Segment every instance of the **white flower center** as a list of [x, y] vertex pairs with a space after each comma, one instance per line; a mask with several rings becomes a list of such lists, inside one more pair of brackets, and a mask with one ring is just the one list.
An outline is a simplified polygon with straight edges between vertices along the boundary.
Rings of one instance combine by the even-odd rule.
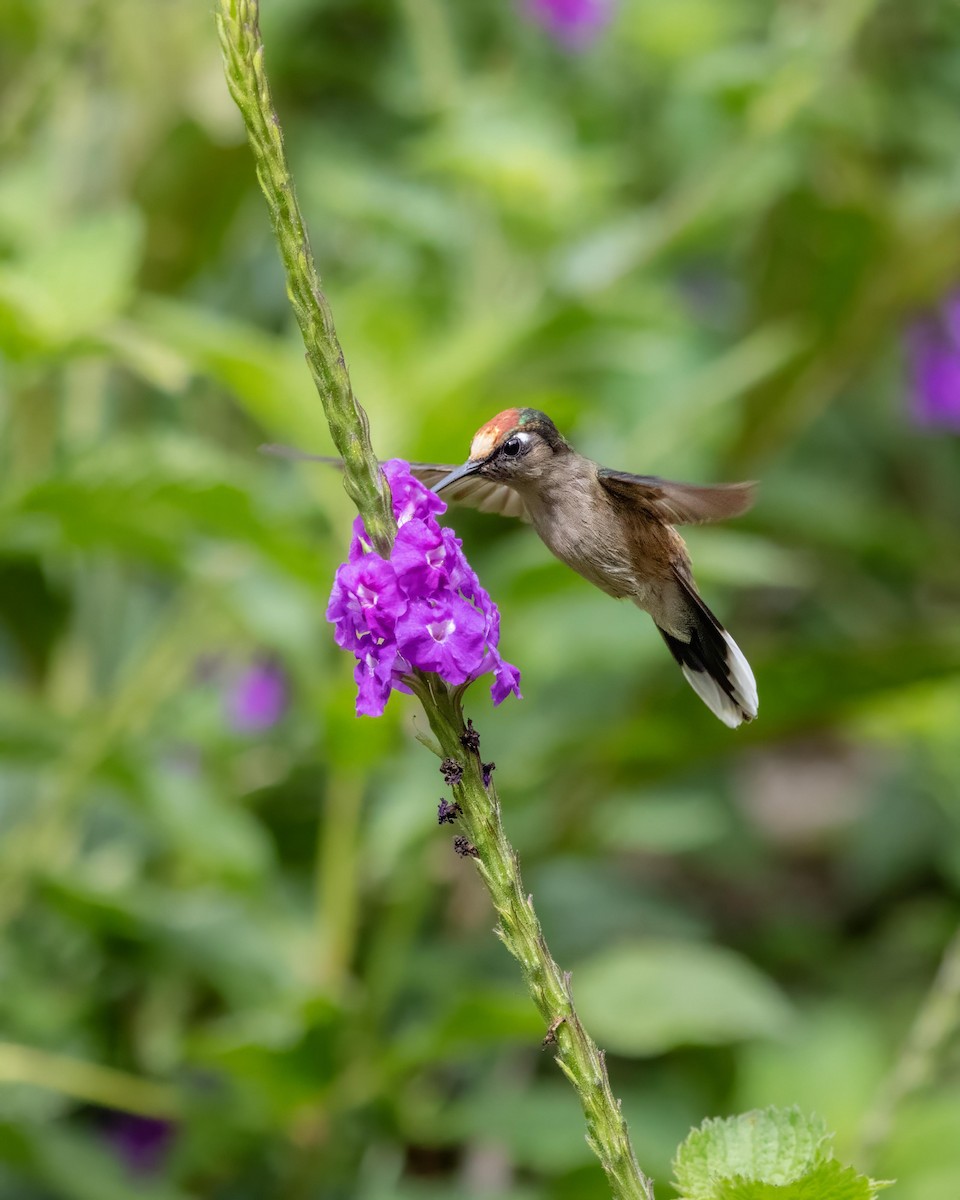
[[447, 620], [430, 623], [426, 626], [427, 631], [434, 640], [439, 643], [443, 641], [455, 631], [455, 623], [453, 619]]

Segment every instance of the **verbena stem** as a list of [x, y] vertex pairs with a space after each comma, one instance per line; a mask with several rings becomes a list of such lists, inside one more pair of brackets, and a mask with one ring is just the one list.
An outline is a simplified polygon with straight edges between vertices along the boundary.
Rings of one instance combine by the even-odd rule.
[[321, 399], [334, 443], [345, 464], [345, 487], [364, 519], [375, 549], [386, 554], [392, 545], [395, 528], [388, 490], [371, 445], [367, 417], [355, 396], [328, 302], [323, 292], [285, 154], [282, 131], [273, 104], [264, 65], [264, 49], [259, 27], [259, 3], [255, 0], [219, 0], [217, 20], [228, 88], [243, 117], [253, 151], [259, 183], [265, 195], [285, 270], [288, 294], [303, 337], [307, 360]]
[[[550, 955], [530, 897], [524, 893], [517, 857], [503, 830], [498, 797], [491, 779], [486, 785], [481, 760], [463, 718], [460, 689], [453, 690], [437, 676], [418, 674], [413, 684], [444, 757], [456, 762], [463, 775], [452, 785], [466, 835], [461, 849], [475, 860], [499, 917], [499, 936], [519, 962], [529, 991], [548, 1028], [544, 1043], [555, 1047], [557, 1062], [579, 1093], [587, 1125], [587, 1139], [607, 1174], [614, 1200], [653, 1200], [653, 1186], [638, 1167], [620, 1107], [611, 1090], [603, 1054], [586, 1032], [574, 1008], [569, 980]], [[286, 272], [288, 291], [304, 339], [307, 357], [335, 444], [344, 460], [346, 486], [378, 551], [388, 553], [395, 530], [389, 494], [371, 445], [366, 415], [352, 392], [346, 364], [310, 248], [285, 155], [281, 128], [273, 107], [265, 69], [257, 0], [219, 0], [217, 18], [228, 86], [246, 124], [262, 189], [266, 197]]]
[[422, 675], [414, 685], [444, 756], [463, 767], [462, 779], [452, 787], [455, 798], [463, 810], [461, 820], [469, 842], [466, 852], [475, 851], [477, 867], [488, 889], [499, 918], [498, 935], [519, 963], [528, 989], [548, 1028], [544, 1043], [555, 1048], [557, 1062], [579, 1094], [587, 1125], [587, 1140], [607, 1174], [614, 1197], [635, 1200], [653, 1200], [652, 1184], [639, 1169], [620, 1107], [611, 1089], [603, 1053], [585, 1030], [574, 1007], [569, 974], [562, 972], [549, 951], [530, 895], [524, 892], [518, 859], [504, 831], [498, 794], [490, 773], [486, 784], [479, 750], [471, 747], [475, 732], [465, 728], [459, 692], [434, 675]]

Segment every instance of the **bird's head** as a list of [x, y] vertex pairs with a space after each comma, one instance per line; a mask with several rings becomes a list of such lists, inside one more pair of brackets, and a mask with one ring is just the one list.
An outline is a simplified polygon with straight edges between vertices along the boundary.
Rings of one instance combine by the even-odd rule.
[[499, 413], [480, 428], [472, 439], [468, 461], [435, 484], [433, 490], [439, 492], [457, 481], [472, 476], [509, 485], [521, 490], [525, 483], [538, 478], [557, 455], [569, 452], [570, 448], [549, 417], [541, 411], [529, 408], [512, 408]]

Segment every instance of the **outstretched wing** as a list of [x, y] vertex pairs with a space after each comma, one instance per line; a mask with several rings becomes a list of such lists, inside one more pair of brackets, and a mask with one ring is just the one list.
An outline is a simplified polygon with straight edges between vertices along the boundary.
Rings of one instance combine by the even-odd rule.
[[[444, 488], [440, 494], [446, 502], [472, 508], [485, 513], [493, 513], [503, 516], [530, 521], [521, 496], [507, 486], [475, 476], [468, 476]], [[452, 466], [434, 464], [410, 463], [411, 473], [429, 487], [433, 486], [453, 470]]]
[[[473, 508], [479, 511], [530, 521], [522, 498], [508, 487], [476, 476], [468, 476], [444, 489], [441, 496], [446, 502]], [[282, 445], [263, 445], [260, 452], [293, 460], [318, 462], [341, 469], [343, 464], [339, 458], [305, 453]], [[432, 487], [455, 469], [452, 465], [410, 463], [411, 473], [428, 487]]]
[[722, 520], [738, 516], [750, 509], [754, 498], [755, 484], [750, 482], [705, 486], [700, 486], [600, 468], [597, 473], [599, 481], [606, 490], [619, 499], [647, 508], [667, 524], [698, 524]]

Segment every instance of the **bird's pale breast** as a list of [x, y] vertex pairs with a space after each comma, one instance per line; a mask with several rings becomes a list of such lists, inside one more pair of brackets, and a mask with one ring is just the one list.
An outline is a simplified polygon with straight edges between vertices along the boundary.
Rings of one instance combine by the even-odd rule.
[[575, 475], [558, 486], [540, 488], [536, 495], [524, 495], [525, 503], [536, 531], [553, 554], [604, 592], [617, 598], [632, 597], [644, 608], [656, 597], [661, 579], [670, 573], [667, 560], [672, 548], [669, 536], [674, 532], [645, 514], [625, 511], [597, 484], [595, 473], [591, 476]]

